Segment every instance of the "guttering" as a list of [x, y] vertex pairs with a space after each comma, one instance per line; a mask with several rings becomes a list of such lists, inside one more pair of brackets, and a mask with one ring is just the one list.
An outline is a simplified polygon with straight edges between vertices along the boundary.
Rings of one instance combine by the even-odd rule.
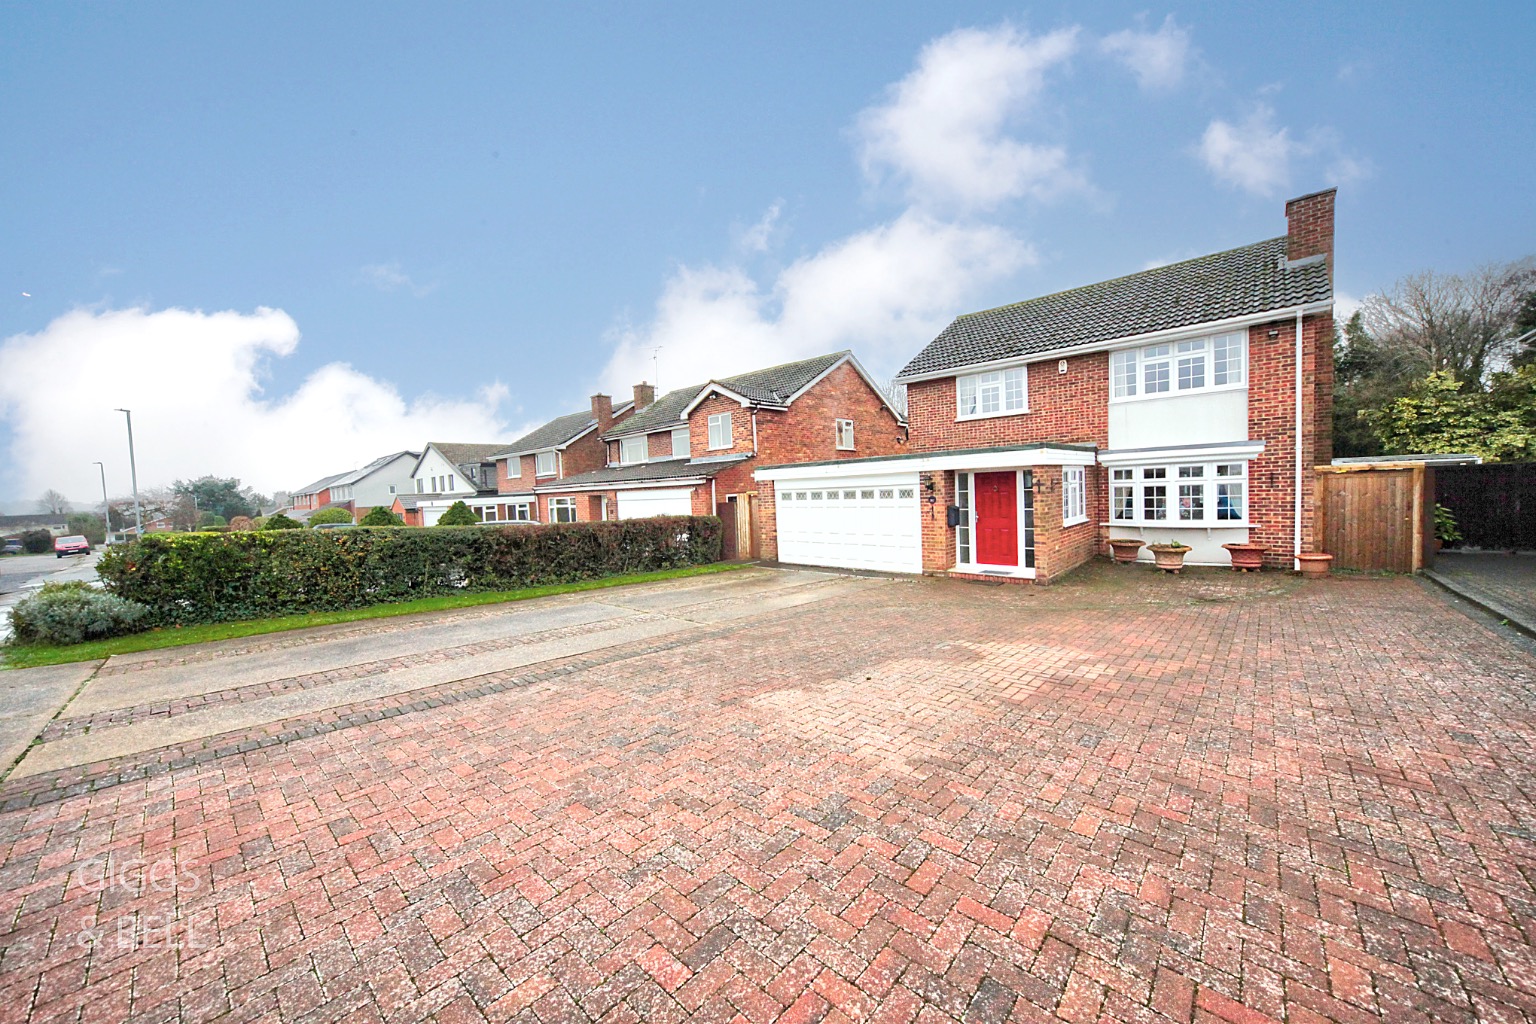
[[1152, 448], [1106, 450], [1098, 452], [1098, 462], [1103, 465], [1112, 466], [1173, 463], [1193, 460], [1226, 459], [1234, 461], [1254, 459], [1266, 449], [1266, 442], [1262, 440]]
[[938, 452], [886, 457], [838, 460], [767, 467], [753, 472], [757, 481], [871, 476], [930, 471], [1021, 468], [1039, 466], [1089, 466], [1095, 463], [1096, 451], [1093, 447], [1042, 444], [1003, 449], [984, 449], [956, 452]]
[[998, 359], [912, 374], [900, 374], [895, 379], [896, 383], [905, 384], [955, 376], [959, 374], [1024, 365], [1053, 359], [1195, 337], [1225, 330], [1284, 320], [1296, 309], [1309, 314], [1332, 309], [1332, 297], [1296, 307], [1290, 307], [1221, 320], [1203, 321], [1197, 324], [1126, 336], [1072, 346], [1016, 355]]
[[701, 477], [667, 478], [643, 480], [588, 483], [572, 485], [549, 485], [538, 489], [536, 493], [548, 495], [558, 495], [570, 492], [608, 491], [643, 489], [687, 488], [703, 484], [707, 478]]

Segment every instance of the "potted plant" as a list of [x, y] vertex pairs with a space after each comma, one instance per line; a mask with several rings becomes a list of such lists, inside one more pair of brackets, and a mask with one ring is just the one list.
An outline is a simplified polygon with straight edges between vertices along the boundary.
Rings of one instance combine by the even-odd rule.
[[1156, 567], [1170, 573], [1178, 573], [1182, 570], [1184, 559], [1191, 547], [1175, 540], [1171, 542], [1147, 544], [1147, 549], [1153, 553]]
[[1301, 574], [1304, 578], [1315, 579], [1327, 577], [1334, 555], [1318, 552], [1297, 554], [1297, 558]]
[[1138, 539], [1116, 539], [1112, 538], [1108, 542], [1112, 550], [1113, 558], [1116, 563], [1130, 563], [1136, 561], [1139, 550], [1145, 543]]
[[1242, 572], [1261, 571], [1263, 555], [1267, 549], [1264, 545], [1255, 543], [1245, 542], [1243, 543], [1227, 543], [1222, 545], [1230, 554], [1234, 570]]
[[1456, 518], [1450, 510], [1437, 502], [1433, 507], [1433, 517], [1435, 540], [1435, 547], [1437, 551], [1445, 544], [1455, 543], [1465, 539], [1460, 532]]

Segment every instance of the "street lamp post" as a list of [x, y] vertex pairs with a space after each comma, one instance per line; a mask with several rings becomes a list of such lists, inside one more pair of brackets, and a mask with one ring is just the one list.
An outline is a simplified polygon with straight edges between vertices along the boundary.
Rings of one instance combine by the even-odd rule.
[[104, 536], [106, 544], [110, 544], [111, 527], [110, 514], [110, 507], [104, 473], [104, 464], [99, 461], [93, 462], [100, 469], [103, 498], [103, 511], [105, 530]]
[[143, 536], [143, 526], [142, 513], [139, 496], [137, 489], [136, 468], [131, 420], [131, 410], [119, 408], [115, 411], [121, 411], [125, 413], [130, 457], [131, 478], [133, 495], [136, 527], [136, 538], [142, 540]]

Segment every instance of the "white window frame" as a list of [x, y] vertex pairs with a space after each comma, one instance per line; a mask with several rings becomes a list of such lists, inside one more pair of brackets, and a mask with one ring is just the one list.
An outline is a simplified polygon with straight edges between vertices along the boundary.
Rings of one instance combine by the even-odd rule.
[[520, 502], [508, 503], [505, 521], [510, 522], [533, 522], [532, 502]]
[[[641, 464], [648, 462], [648, 437], [642, 434], [620, 438], [619, 444], [619, 465], [625, 465]], [[633, 447], [638, 444], [638, 457], [634, 457], [635, 453]]]
[[[535, 453], [535, 477], [540, 479], [558, 476], [558, 453], [553, 450]], [[543, 462], [548, 457], [548, 468], [546, 469]]]
[[855, 451], [855, 427], [853, 419], [835, 419], [836, 449], [842, 451]]
[[[1251, 503], [1250, 472], [1248, 459], [1201, 459], [1115, 466], [1110, 469], [1110, 494], [1109, 525], [1128, 527], [1223, 529], [1252, 528], [1250, 513]], [[1147, 518], [1149, 489], [1162, 488], [1163, 519]], [[1235, 484], [1242, 506], [1240, 517], [1225, 518], [1220, 515], [1224, 504], [1230, 509], [1232, 488]], [[1131, 503], [1131, 517], [1118, 515], [1128, 497]], [[1200, 512], [1199, 518], [1185, 518], [1197, 505]], [[1149, 477], [1149, 472], [1162, 474]]]
[[1063, 526], [1077, 525], [1088, 521], [1086, 498], [1086, 467], [1065, 466], [1062, 471]]
[[[955, 377], [957, 421], [980, 419], [1029, 413], [1027, 365]], [[987, 408], [995, 402], [995, 408]]]
[[[578, 521], [575, 497], [553, 497], [548, 499], [549, 513], [549, 522], [554, 523], [573, 523]], [[570, 518], [562, 518], [560, 510], [568, 510]]]
[[691, 456], [691, 439], [688, 426], [674, 428], [671, 433], [672, 457], [677, 458], [687, 458]]
[[712, 414], [708, 417], [708, 450], [720, 450], [733, 448], [732, 413], [727, 411], [722, 413]]
[[[1135, 348], [1118, 350], [1110, 354], [1110, 402], [1121, 403], [1243, 389], [1247, 388], [1247, 330], [1240, 329]], [[1162, 389], [1149, 391], [1149, 384], [1160, 384]]]

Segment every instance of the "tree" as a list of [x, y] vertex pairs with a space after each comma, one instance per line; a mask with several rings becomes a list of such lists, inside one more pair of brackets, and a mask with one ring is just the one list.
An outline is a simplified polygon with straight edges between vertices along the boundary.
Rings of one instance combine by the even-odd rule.
[[302, 529], [304, 525], [280, 512], [266, 519], [259, 528], [263, 530], [273, 530]]
[[94, 545], [99, 545], [105, 543], [105, 524], [100, 516], [90, 513], [73, 513], [68, 516], [67, 527], [69, 533], [83, 535]]
[[330, 508], [318, 512], [310, 516], [307, 524], [312, 527], [318, 525], [337, 523], [349, 523], [353, 521], [353, 514], [343, 508]]
[[1532, 365], [1536, 365], [1536, 287], [1526, 294], [1519, 310], [1513, 328], [1519, 347], [1513, 359], [1514, 368]]
[[1493, 374], [1487, 391], [1457, 379], [1450, 370], [1435, 371], [1414, 385], [1408, 393], [1377, 408], [1360, 413], [1378, 434], [1387, 454], [1436, 453], [1477, 454], [1490, 461], [1520, 461], [1536, 459], [1536, 366], [1526, 366], [1516, 371]]
[[1357, 310], [1334, 336], [1335, 378], [1333, 412], [1333, 453], [1335, 457], [1357, 457], [1381, 455], [1385, 449], [1371, 422], [1360, 417], [1361, 410], [1380, 407], [1406, 393], [1425, 373], [1420, 363], [1408, 353], [1380, 345], [1366, 329], [1363, 313]]
[[463, 500], [454, 502], [442, 515], [436, 525], [441, 526], [462, 526], [479, 524], [480, 520], [468, 507]]
[[53, 546], [53, 535], [47, 529], [36, 529], [23, 532], [20, 536], [24, 551], [31, 554], [40, 554], [49, 552]]
[[1426, 271], [1403, 278], [1385, 292], [1368, 298], [1363, 307], [1365, 327], [1378, 344], [1420, 363], [1423, 373], [1449, 371], [1455, 380], [1481, 387], [1488, 373], [1508, 365], [1515, 355], [1515, 325], [1530, 292], [1536, 287], [1536, 257], [1510, 263], [1485, 265], [1463, 275]]
[[208, 475], [191, 481], [176, 481], [172, 489], [177, 497], [195, 503], [195, 508], [201, 512], [210, 512], [227, 520], [238, 515], [253, 516], [260, 510], [252, 500], [253, 495], [249, 488], [242, 489], [237, 478], [219, 478]]
[[57, 515], [72, 512], [72, 504], [63, 494], [50, 488], [44, 492], [37, 501], [36, 506], [38, 512]]
[[359, 525], [367, 527], [381, 527], [402, 526], [404, 521], [388, 507], [381, 505], [372, 508], [360, 521]]

